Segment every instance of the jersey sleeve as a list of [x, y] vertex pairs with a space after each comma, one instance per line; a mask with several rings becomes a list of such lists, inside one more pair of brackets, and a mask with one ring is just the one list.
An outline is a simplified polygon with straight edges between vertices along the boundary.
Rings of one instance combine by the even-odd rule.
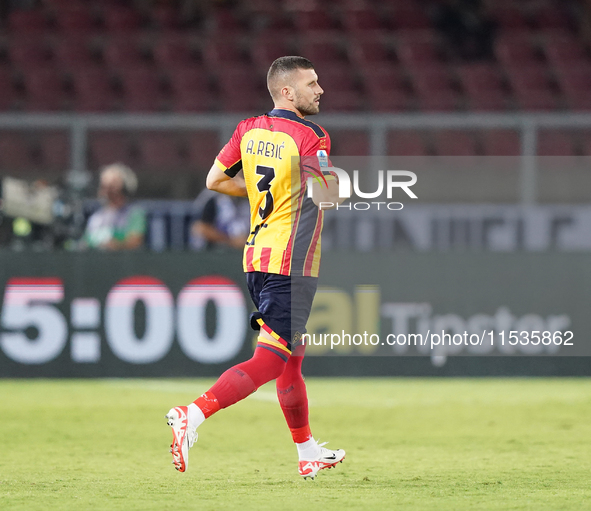
[[309, 174], [312, 173], [318, 175], [322, 174], [328, 180], [336, 176], [328, 169], [333, 166], [330, 157], [331, 141], [327, 132], [323, 130], [325, 136], [319, 137], [314, 134], [308, 135], [303, 141], [301, 147], [301, 166], [303, 171]]
[[235, 130], [230, 140], [222, 149], [216, 158], [216, 162], [224, 171], [228, 176], [233, 177], [242, 169], [242, 160], [240, 147], [243, 133], [242, 127], [242, 123], [240, 123]]

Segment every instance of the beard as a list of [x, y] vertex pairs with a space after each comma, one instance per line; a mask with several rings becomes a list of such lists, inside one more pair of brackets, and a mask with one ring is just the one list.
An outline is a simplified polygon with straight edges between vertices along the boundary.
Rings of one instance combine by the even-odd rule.
[[314, 115], [319, 113], [319, 105], [313, 101], [311, 102], [303, 99], [300, 94], [296, 92], [295, 97], [294, 107], [303, 115]]

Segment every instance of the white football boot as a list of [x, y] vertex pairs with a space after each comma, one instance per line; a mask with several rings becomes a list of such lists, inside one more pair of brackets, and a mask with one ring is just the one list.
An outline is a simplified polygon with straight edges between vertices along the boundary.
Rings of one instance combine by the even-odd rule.
[[341, 449], [333, 450], [325, 448], [324, 446], [327, 442], [320, 444], [318, 444], [320, 452], [314, 459], [300, 460], [298, 467], [299, 474], [305, 479], [309, 478], [314, 479], [320, 470], [328, 468], [333, 468], [338, 463], [342, 463], [345, 457], [345, 451]]
[[170, 451], [173, 457], [173, 463], [177, 471], [185, 472], [188, 466], [188, 451], [197, 440], [198, 436], [196, 429], [193, 429], [188, 426], [188, 406], [179, 406], [171, 409], [166, 415], [167, 423], [172, 428], [173, 438]]

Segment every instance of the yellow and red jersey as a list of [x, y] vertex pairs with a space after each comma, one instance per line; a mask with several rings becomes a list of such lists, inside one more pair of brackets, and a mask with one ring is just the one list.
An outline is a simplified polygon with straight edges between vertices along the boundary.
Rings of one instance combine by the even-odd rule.
[[264, 115], [247, 119], [239, 123], [231, 139], [218, 155], [216, 162], [229, 176], [234, 177], [242, 168], [247, 189], [251, 213], [251, 232], [245, 248], [243, 262], [246, 273], [256, 271], [285, 275], [318, 277], [320, 260], [321, 233], [323, 222], [323, 214], [306, 194], [306, 184], [309, 176], [322, 174], [330, 178], [327, 169], [322, 169], [318, 158], [327, 160], [330, 153], [330, 139], [327, 132], [317, 124], [300, 117], [293, 111], [282, 109], [275, 109]]

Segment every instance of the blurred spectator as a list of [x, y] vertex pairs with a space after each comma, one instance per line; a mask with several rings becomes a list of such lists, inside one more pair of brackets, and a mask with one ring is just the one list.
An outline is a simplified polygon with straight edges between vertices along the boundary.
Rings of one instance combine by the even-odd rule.
[[222, 247], [243, 248], [248, 237], [250, 220], [250, 212], [248, 200], [242, 197], [235, 197], [224, 195], [205, 189], [195, 200], [195, 209], [200, 212], [200, 218], [191, 225], [190, 242], [191, 248], [195, 250], [209, 250]]
[[487, 14], [481, 0], [444, 0], [437, 7], [435, 13], [435, 22], [437, 27], [447, 39], [455, 54], [466, 60], [474, 60], [491, 59], [493, 55], [493, 47], [496, 25]]
[[138, 182], [135, 173], [128, 167], [119, 163], [105, 166], [101, 172], [98, 196], [103, 203], [102, 207], [90, 216], [83, 239], [87, 247], [104, 250], [130, 250], [139, 248], [143, 246], [146, 227], [146, 217], [143, 209], [129, 203], [130, 198], [137, 190]]

